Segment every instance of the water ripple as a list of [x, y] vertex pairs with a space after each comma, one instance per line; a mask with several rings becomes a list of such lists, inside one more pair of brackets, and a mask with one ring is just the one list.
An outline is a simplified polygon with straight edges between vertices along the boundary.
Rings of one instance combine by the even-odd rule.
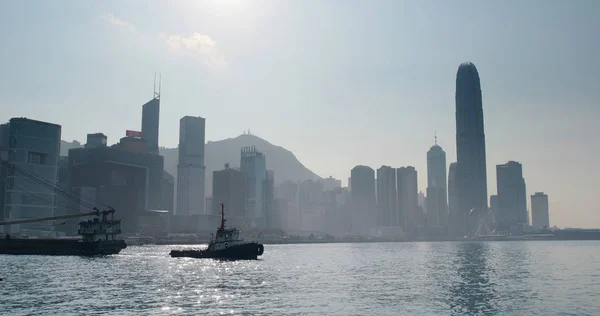
[[100, 258], [20, 256], [0, 256], [0, 309], [0, 314], [21, 315], [319, 315], [548, 315], [600, 315], [600, 242], [535, 242], [412, 243], [289, 245], [266, 246], [262, 260], [229, 262], [183, 258], [173, 259], [168, 256], [169, 246], [128, 247], [120, 255]]

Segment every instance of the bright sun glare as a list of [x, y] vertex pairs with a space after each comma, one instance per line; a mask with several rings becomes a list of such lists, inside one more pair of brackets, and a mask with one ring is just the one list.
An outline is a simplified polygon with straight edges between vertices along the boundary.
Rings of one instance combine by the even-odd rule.
[[214, 0], [210, 2], [211, 4], [216, 10], [221, 11], [239, 11], [243, 9], [246, 5], [246, 1], [240, 0]]

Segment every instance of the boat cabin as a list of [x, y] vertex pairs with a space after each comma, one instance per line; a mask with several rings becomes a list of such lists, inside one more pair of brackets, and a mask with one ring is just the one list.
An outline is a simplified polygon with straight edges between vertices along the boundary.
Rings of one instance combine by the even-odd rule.
[[221, 226], [217, 229], [216, 233], [209, 243], [209, 250], [213, 251], [218, 250], [223, 250], [235, 245], [243, 243], [243, 238], [240, 237], [240, 231], [234, 228], [229, 229], [225, 229], [224, 208], [224, 204], [221, 202], [222, 210]]
[[92, 220], [83, 221], [79, 223], [79, 227], [78, 234], [82, 236], [84, 242], [90, 242], [116, 240], [118, 235], [121, 234], [121, 220], [114, 220], [114, 210], [110, 213], [112, 214], [111, 219], [108, 219], [106, 213], [103, 213], [101, 219], [95, 218]]

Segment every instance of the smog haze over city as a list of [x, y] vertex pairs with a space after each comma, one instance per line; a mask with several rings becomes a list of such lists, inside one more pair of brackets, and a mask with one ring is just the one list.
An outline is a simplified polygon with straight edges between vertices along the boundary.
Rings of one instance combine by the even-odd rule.
[[597, 196], [600, 119], [600, 1], [384, 0], [246, 0], [16, 1], [0, 0], [0, 205], [0, 314], [229, 315], [599, 315], [600, 211]]
[[600, 227], [600, 218], [595, 197], [596, 180], [600, 175], [594, 159], [600, 154], [598, 118], [600, 62], [600, 45], [594, 39], [599, 28], [597, 1], [375, 1], [224, 1], [114, 1], [92, 2], [68, 1], [5, 1], [0, 14], [3, 43], [0, 100], [5, 118], [22, 116], [62, 124], [62, 139], [85, 141], [85, 134], [102, 130], [113, 143], [128, 129], [137, 129], [141, 122], [139, 105], [151, 96], [154, 72], [163, 74], [160, 146], [177, 147], [179, 118], [188, 114], [207, 118], [206, 139], [214, 141], [236, 136], [249, 129], [253, 134], [292, 151], [305, 166], [324, 178], [330, 175], [346, 183], [353, 165], [413, 165], [419, 173], [419, 191], [426, 191], [426, 151], [433, 143], [434, 132], [448, 156], [448, 164], [456, 159], [456, 141], [454, 96], [456, 67], [465, 60], [475, 63], [481, 76], [487, 155], [488, 189], [495, 193], [495, 166], [514, 159], [522, 164], [528, 192], [543, 191], [549, 195], [551, 218], [558, 227]]

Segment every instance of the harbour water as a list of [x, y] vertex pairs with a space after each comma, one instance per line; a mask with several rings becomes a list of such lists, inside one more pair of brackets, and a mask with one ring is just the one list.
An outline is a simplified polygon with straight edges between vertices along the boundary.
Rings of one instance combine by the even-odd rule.
[[0, 255], [0, 288], [0, 315], [214, 315], [223, 314], [246, 315], [595, 315], [600, 315], [600, 241], [518, 241], [514, 242], [445, 242], [267, 245], [261, 260], [230, 262], [169, 257], [168, 252], [176, 246], [131, 246], [117, 255], [97, 258]]

